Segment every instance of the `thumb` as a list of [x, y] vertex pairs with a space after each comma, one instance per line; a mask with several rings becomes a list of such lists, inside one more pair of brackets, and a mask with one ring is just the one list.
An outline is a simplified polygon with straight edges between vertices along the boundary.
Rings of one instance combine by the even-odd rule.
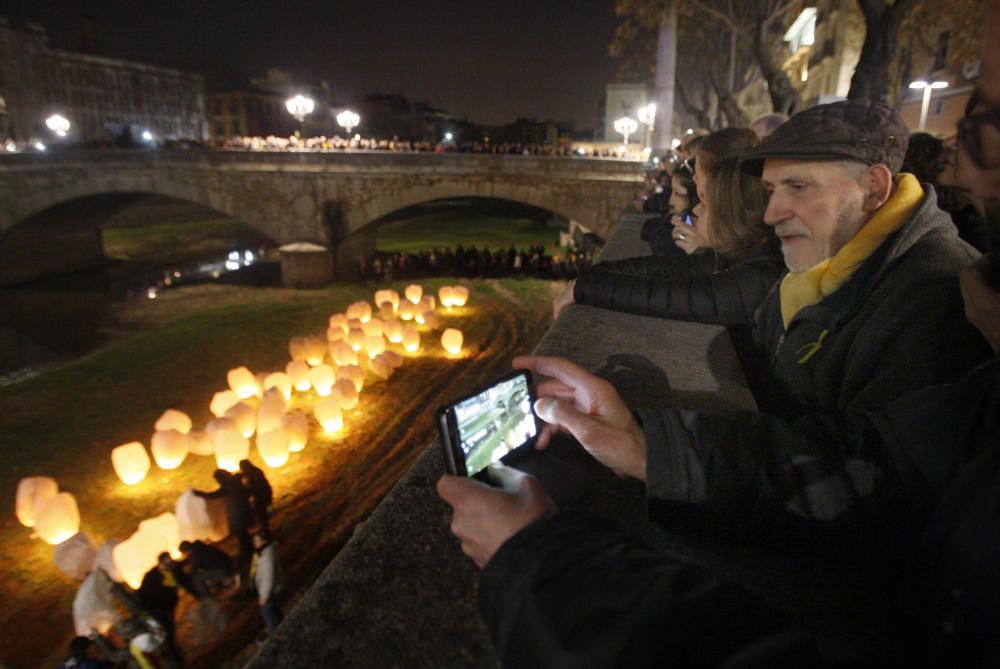
[[600, 425], [599, 421], [593, 417], [577, 410], [571, 402], [565, 400], [553, 398], [541, 398], [535, 402], [535, 413], [541, 418], [548, 423], [557, 425], [569, 431], [580, 443], [587, 444], [586, 438], [594, 429]]
[[524, 479], [528, 475], [521, 471], [512, 467], [507, 466], [501, 463], [494, 463], [488, 466], [488, 473], [490, 480], [509, 492], [516, 492], [521, 486]]

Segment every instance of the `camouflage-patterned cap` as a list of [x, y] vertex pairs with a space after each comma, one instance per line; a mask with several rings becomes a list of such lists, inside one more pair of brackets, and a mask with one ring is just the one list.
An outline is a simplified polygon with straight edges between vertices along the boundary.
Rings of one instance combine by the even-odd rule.
[[894, 175], [898, 174], [905, 155], [909, 138], [909, 130], [897, 110], [883, 103], [870, 100], [849, 100], [816, 106], [794, 115], [759, 145], [741, 156], [739, 163], [744, 172], [756, 176], [762, 175], [764, 161], [769, 158], [804, 160], [830, 160], [845, 159], [861, 161], [870, 165], [886, 164]]

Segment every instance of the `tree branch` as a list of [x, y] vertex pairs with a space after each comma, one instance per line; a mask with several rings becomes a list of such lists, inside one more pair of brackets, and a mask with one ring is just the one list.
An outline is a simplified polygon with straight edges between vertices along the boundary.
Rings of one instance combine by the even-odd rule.
[[738, 34], [750, 39], [750, 36], [744, 27], [736, 23], [732, 16], [730, 16], [699, 0], [689, 0], [694, 6], [711, 15], [725, 23], [729, 29]]

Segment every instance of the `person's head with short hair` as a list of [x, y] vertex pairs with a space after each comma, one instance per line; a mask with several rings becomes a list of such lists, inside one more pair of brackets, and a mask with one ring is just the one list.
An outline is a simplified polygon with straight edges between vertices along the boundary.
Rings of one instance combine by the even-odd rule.
[[704, 188], [708, 178], [708, 174], [716, 163], [727, 158], [738, 155], [756, 146], [759, 140], [756, 134], [751, 130], [744, 128], [727, 128], [715, 132], [707, 136], [701, 144], [698, 157], [695, 163], [695, 182], [698, 186], [700, 198], [704, 199], [705, 195]]
[[178, 549], [182, 554], [186, 555], [192, 551], [193, 547], [192, 541], [184, 541], [180, 542]]
[[224, 469], [216, 469], [213, 473], [213, 478], [221, 485], [228, 482], [232, 479], [232, 474], [228, 471]]
[[764, 221], [773, 227], [781, 242], [786, 264], [791, 271], [803, 271], [836, 254], [890, 198], [906, 151], [909, 132], [898, 111], [884, 103], [868, 100], [855, 100], [816, 106], [793, 116], [766, 140], [740, 157], [740, 167], [749, 174], [761, 177], [770, 197]]
[[913, 174], [920, 182], [938, 185], [940, 175], [949, 165], [949, 152], [943, 140], [924, 132], [918, 132], [910, 136], [906, 153], [903, 160], [901, 171]]
[[158, 561], [158, 565], [162, 568], [168, 568], [173, 565], [173, 560], [169, 552], [164, 551], [159, 554], [157, 559]]
[[685, 159], [691, 159], [696, 158], [700, 150], [701, 145], [705, 137], [709, 135], [709, 131], [700, 128], [685, 135], [678, 148], [679, 154]]
[[764, 139], [769, 136], [788, 120], [788, 116], [780, 113], [770, 113], [759, 117], [751, 124], [750, 129], [755, 132], [760, 139]]
[[671, 212], [677, 214], [689, 211], [698, 204], [698, 196], [693, 171], [685, 164], [681, 164], [675, 169], [671, 183], [671, 196], [669, 202]]
[[706, 184], [703, 215], [704, 221], [703, 226], [709, 245], [722, 255], [732, 258], [741, 258], [748, 255], [765, 241], [769, 233], [763, 219], [767, 207], [768, 195], [760, 180], [740, 170], [737, 157], [733, 156], [718, 162], [712, 167]]

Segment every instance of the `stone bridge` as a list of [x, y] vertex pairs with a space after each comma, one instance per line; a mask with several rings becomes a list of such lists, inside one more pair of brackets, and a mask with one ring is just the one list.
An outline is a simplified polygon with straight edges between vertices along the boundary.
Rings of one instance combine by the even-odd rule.
[[312, 241], [336, 249], [334, 261], [339, 273], [354, 265], [354, 257], [374, 252], [377, 221], [389, 213], [416, 204], [444, 198], [481, 197], [505, 199], [536, 206], [579, 223], [606, 237], [642, 179], [639, 163], [613, 159], [372, 152], [343, 153], [214, 151], [210, 150], [80, 151], [0, 156], [0, 286], [96, 264], [102, 260], [100, 228], [109, 215], [138, 198], [156, 194], [188, 201], [243, 221], [278, 243]]

